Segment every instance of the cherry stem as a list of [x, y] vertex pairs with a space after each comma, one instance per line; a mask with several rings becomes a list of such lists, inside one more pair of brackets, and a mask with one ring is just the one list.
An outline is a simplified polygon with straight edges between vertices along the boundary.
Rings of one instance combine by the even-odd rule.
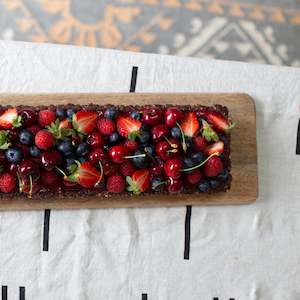
[[55, 166], [55, 169], [61, 173], [64, 177], [64, 179], [68, 177], [64, 171], [59, 168], [60, 167]]
[[177, 121], [176, 124], [179, 128], [181, 133], [182, 139], [182, 147], [184, 152], [186, 153], [187, 149], [187, 147], [184, 134], [182, 129], [179, 123]]
[[163, 181], [159, 183], [154, 185], [154, 189], [155, 189], [160, 186], [167, 183], [167, 181]]
[[210, 158], [214, 156], [218, 156], [219, 154], [219, 152], [216, 152], [212, 154], [204, 160], [201, 164], [185, 169], [181, 169], [182, 172], [188, 172], [199, 168], [205, 164]]
[[164, 137], [165, 139], [172, 148], [177, 148], [177, 145], [173, 143], [171, 143], [171, 142], [165, 135]]
[[30, 174], [29, 177], [30, 188], [29, 193], [29, 198], [33, 197], [32, 196], [33, 186], [32, 176]]
[[100, 168], [100, 177], [98, 181], [96, 182], [94, 186], [96, 187], [101, 181], [102, 180], [104, 171], [103, 168], [101, 161], [99, 159], [98, 163]]
[[146, 156], [145, 152], [144, 154], [141, 154], [129, 156], [124, 156], [124, 158], [128, 159], [142, 157], [146, 157]]
[[168, 153], [177, 153], [179, 151], [176, 149], [170, 149], [172, 150], [167, 150]]
[[17, 175], [19, 186], [19, 192], [21, 193], [23, 190], [24, 185], [22, 180], [21, 179], [21, 178], [18, 172], [16, 173]]

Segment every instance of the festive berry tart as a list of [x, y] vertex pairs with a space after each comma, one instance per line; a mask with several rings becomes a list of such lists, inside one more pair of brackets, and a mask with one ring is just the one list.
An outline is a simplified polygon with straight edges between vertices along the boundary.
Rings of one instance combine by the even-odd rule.
[[172, 106], [168, 105], [140, 106], [104, 106], [91, 104], [82, 106], [69, 104], [64, 106], [14, 107], [0, 107], [0, 196], [47, 197], [55, 194], [60, 195], [88, 196], [93, 195], [106, 197], [115, 194], [129, 195], [136, 194], [210, 193], [226, 191], [230, 188], [231, 179], [230, 170], [230, 131], [234, 125], [228, 117], [228, 109], [220, 104], [211, 107], [201, 106]]

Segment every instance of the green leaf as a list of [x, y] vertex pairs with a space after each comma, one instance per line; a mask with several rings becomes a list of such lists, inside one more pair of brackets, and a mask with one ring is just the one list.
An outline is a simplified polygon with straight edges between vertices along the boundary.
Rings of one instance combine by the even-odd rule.
[[134, 141], [140, 134], [140, 132], [139, 131], [135, 131], [128, 134], [128, 139]]
[[217, 134], [206, 121], [202, 120], [203, 127], [202, 130], [202, 135], [206, 140], [210, 142], [211, 141], [215, 141], [215, 142], [219, 140], [219, 138]]
[[22, 117], [21, 116], [17, 116], [13, 121], [12, 124], [14, 128], [17, 128], [22, 126], [21, 120], [22, 122]]
[[7, 131], [1, 130], [0, 133], [0, 149], [3, 150], [4, 150], [8, 149], [11, 144], [8, 140], [9, 134], [9, 132]]
[[134, 194], [140, 194], [140, 191], [138, 186], [136, 182], [132, 180], [133, 179], [129, 176], [126, 176], [126, 181], [128, 184], [127, 191], [132, 192]]

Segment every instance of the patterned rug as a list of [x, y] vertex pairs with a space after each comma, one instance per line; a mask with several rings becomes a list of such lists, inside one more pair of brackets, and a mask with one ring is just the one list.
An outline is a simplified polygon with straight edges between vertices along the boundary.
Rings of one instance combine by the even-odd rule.
[[112, 48], [157, 53], [245, 61], [283, 65], [300, 66], [300, 0], [212, 0], [110, 0], [0, 0], [0, 35], [2, 39], [8, 39], [39, 42], [48, 42]]

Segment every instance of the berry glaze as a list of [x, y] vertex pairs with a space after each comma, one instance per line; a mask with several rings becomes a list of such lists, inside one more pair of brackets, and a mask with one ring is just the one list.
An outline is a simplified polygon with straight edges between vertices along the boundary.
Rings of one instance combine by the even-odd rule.
[[32, 107], [28, 106], [10, 107], [1, 107], [0, 122], [0, 195], [24, 195], [24, 197], [47, 197], [54, 194], [78, 196], [101, 195], [106, 196], [116, 194], [128, 195], [151, 194], [208, 193], [223, 192], [229, 189], [232, 178], [230, 174], [230, 133], [234, 125], [228, 117], [228, 109], [220, 105], [209, 107], [199, 105], [193, 106], [150, 105], [144, 106], [125, 106], [75, 105], [69, 104], [60, 106], [48, 106]]

